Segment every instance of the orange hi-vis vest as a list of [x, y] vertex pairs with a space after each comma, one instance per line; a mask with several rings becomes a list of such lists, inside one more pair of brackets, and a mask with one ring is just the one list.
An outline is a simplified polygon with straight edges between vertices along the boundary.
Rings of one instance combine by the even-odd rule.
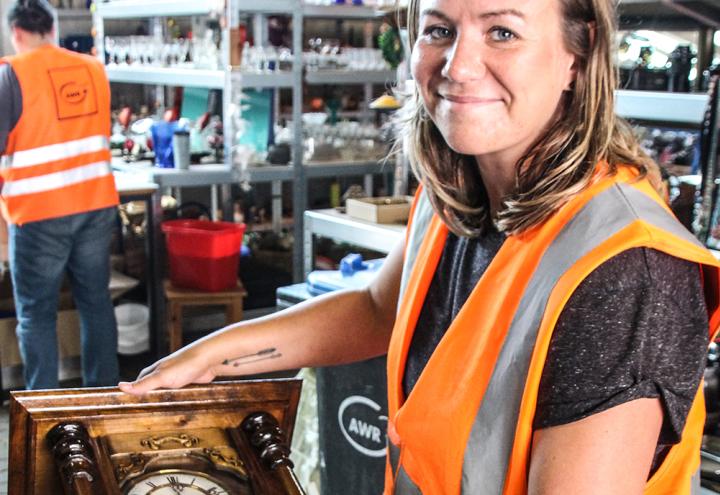
[[[635, 173], [625, 166], [614, 177], [601, 177], [542, 224], [524, 233], [508, 237], [437, 346], [409, 396], [404, 398], [402, 384], [408, 351], [423, 303], [445, 244], [447, 229], [434, 212], [424, 192], [417, 196], [409, 229], [399, 309], [388, 352], [388, 454], [385, 495], [423, 494], [428, 495], [525, 495], [538, 388], [553, 329], [565, 304], [579, 284], [599, 265], [622, 251], [636, 247], [649, 247], [698, 264], [702, 274], [712, 337], [720, 324], [719, 298], [720, 264], [673, 216], [646, 179], [637, 181]], [[702, 384], [698, 389], [680, 443], [672, 447], [665, 460], [646, 485], [645, 495], [687, 495], [698, 480], [699, 456], [705, 413]]]
[[118, 196], [111, 168], [109, 146], [110, 124], [110, 96], [109, 85], [102, 66], [96, 59], [51, 45], [46, 45], [23, 54], [4, 58], [0, 62], [10, 64], [18, 80], [22, 97], [22, 113], [15, 127], [9, 135], [0, 173], [3, 182], [0, 196], [6, 219], [14, 225], [90, 211], [118, 204]]

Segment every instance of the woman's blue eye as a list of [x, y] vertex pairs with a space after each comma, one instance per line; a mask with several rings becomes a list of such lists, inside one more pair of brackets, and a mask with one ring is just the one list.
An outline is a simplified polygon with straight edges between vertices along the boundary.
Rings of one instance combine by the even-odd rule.
[[434, 26], [425, 30], [425, 34], [429, 36], [432, 40], [442, 40], [449, 39], [452, 35], [451, 30], [445, 27], [439, 26]]
[[511, 31], [505, 28], [500, 27], [496, 27], [491, 30], [491, 36], [494, 41], [512, 41], [518, 37]]

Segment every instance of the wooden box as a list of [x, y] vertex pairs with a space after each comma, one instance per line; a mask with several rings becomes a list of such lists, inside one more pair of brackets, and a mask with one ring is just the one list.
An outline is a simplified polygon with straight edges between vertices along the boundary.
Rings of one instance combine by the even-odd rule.
[[400, 223], [405, 224], [408, 219], [412, 201], [412, 197], [400, 196], [402, 197], [385, 197], [373, 198], [347, 199], [346, 204], [346, 211], [349, 216], [375, 223]]
[[10, 408], [9, 493], [27, 495], [143, 495], [154, 493], [211, 493], [219, 495], [302, 494], [302, 490], [293, 473], [289, 447], [300, 391], [301, 380], [281, 380], [220, 382], [174, 390], [157, 390], [140, 397], [127, 395], [115, 388], [73, 389], [17, 392], [12, 394]]

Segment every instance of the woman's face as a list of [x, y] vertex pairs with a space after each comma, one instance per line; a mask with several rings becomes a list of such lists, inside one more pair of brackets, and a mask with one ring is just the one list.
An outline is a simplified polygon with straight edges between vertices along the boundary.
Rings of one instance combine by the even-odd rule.
[[450, 147], [459, 153], [509, 162], [514, 164], [548, 126], [556, 112], [562, 94], [574, 79], [574, 56], [565, 50], [561, 29], [561, 0], [420, 0], [418, 37], [413, 49], [412, 72], [427, 110]]

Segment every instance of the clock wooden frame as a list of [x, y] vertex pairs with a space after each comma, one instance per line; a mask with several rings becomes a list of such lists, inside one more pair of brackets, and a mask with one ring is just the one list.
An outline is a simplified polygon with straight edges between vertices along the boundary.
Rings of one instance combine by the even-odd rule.
[[10, 413], [9, 494], [21, 495], [123, 495], [133, 480], [164, 470], [195, 469], [223, 481], [224, 486], [237, 486], [237, 493], [277, 495], [302, 494], [302, 489], [293, 474], [289, 447], [302, 381], [294, 379], [278, 380], [218, 382], [175, 390], [155, 390], [141, 397], [130, 396], [114, 388], [74, 389], [15, 392], [11, 394]]

